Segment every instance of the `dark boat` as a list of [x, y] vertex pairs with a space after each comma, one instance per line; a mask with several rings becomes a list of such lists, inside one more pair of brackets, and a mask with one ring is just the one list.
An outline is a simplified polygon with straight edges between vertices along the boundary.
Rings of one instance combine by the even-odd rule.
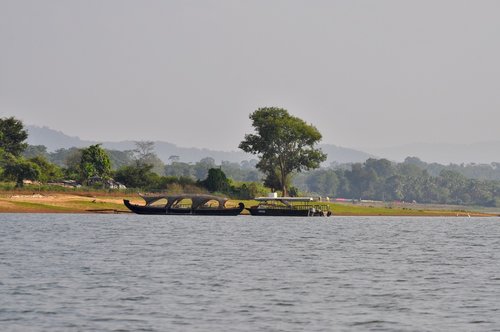
[[322, 204], [316, 199], [312, 197], [259, 197], [254, 199], [260, 203], [256, 206], [253, 206], [249, 208], [246, 208], [252, 216], [291, 216], [302, 217], [331, 216], [332, 212], [327, 204]]
[[[128, 200], [124, 200], [124, 205], [133, 212], [138, 214], [161, 215], [203, 215], [226, 216], [234, 216], [239, 215], [244, 208], [244, 204], [240, 202], [237, 207], [226, 207], [227, 198], [210, 195], [186, 194], [180, 195], [139, 195], [145, 200], [146, 204], [142, 205], [133, 204]], [[181, 204], [185, 200], [190, 200], [192, 204]]]

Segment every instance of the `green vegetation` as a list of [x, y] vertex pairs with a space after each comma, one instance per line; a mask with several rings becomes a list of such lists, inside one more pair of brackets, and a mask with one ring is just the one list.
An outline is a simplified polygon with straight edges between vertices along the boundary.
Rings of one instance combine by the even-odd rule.
[[6, 179], [15, 180], [17, 187], [23, 187], [23, 179], [36, 180], [40, 177], [41, 171], [38, 165], [22, 157], [21, 153], [26, 149], [27, 145], [25, 142], [28, 136], [27, 132], [24, 129], [22, 122], [12, 117], [7, 118], [0, 118], [0, 175]]
[[490, 164], [478, 164], [474, 163], [466, 164], [455, 164], [443, 165], [436, 163], [427, 163], [422, 161], [416, 157], [407, 157], [403, 163], [416, 165], [421, 169], [425, 170], [432, 176], [438, 177], [443, 170], [452, 171], [460, 174], [469, 179], [496, 181], [500, 181], [500, 162], [494, 162]]
[[292, 173], [317, 168], [326, 160], [326, 155], [322, 153], [320, 149], [315, 149], [314, 145], [320, 141], [322, 136], [315, 127], [306, 123], [302, 120], [289, 114], [287, 110], [279, 108], [261, 108], [249, 115], [256, 133], [245, 135], [245, 139], [240, 143], [239, 148], [246, 152], [258, 155], [260, 160], [256, 166], [266, 175], [265, 184], [274, 189], [281, 189], [284, 196], [288, 195], [289, 184]]
[[[224, 161], [218, 166], [213, 158], [207, 157], [196, 163], [185, 163], [180, 161], [178, 156], [172, 156], [167, 166], [154, 154], [154, 143], [146, 141], [136, 142], [137, 149], [129, 151], [104, 150], [99, 144], [82, 149], [62, 149], [49, 153], [43, 145], [30, 146], [26, 144], [27, 134], [23, 127], [22, 122], [14, 118], [0, 118], [0, 190], [9, 196], [18, 192], [29, 193], [48, 193], [53, 192], [85, 196], [103, 195], [121, 198], [135, 192], [198, 193], [210, 192], [240, 200], [244, 200], [265, 195], [273, 189], [281, 188], [283, 194], [297, 195], [302, 194], [335, 198], [342, 197], [353, 202], [364, 200], [387, 202], [414, 202], [424, 204], [446, 204], [475, 206], [495, 212], [495, 207], [500, 207], [500, 181], [497, 177], [500, 164], [484, 165], [449, 165], [427, 164], [414, 157], [408, 158], [402, 163], [396, 163], [383, 159], [369, 159], [363, 163], [340, 165], [311, 170], [318, 166], [324, 155], [312, 146], [322, 137], [315, 128], [288, 114], [287, 110], [272, 108], [263, 108], [251, 114], [257, 134], [246, 135], [241, 147], [257, 154], [261, 160], [245, 161], [239, 164]], [[355, 204], [334, 205], [333, 209], [339, 214], [374, 215], [433, 215], [424, 208], [389, 206], [384, 203], [372, 207]], [[73, 203], [66, 208], [80, 210], [84, 207], [98, 209], [119, 209], [122, 203], [118, 202], [94, 204], [85, 201]], [[20, 202], [13, 202], [20, 208], [45, 211], [53, 209], [49, 203], [28, 202], [25, 206]], [[110, 184], [112, 178], [129, 188], [118, 190]], [[475, 174], [474, 178], [465, 176], [467, 172]], [[88, 181], [97, 178], [97, 183]], [[310, 157], [311, 162], [304, 161]]]
[[3, 153], [11, 155], [15, 157], [19, 157], [24, 150], [26, 149], [27, 145], [26, 141], [28, 134], [24, 128], [23, 123], [19, 120], [12, 117], [6, 118], [0, 118], [0, 149]]
[[88, 183], [89, 179], [93, 177], [99, 177], [103, 179], [109, 178], [111, 174], [111, 163], [108, 154], [100, 147], [100, 143], [95, 145], [92, 145], [87, 148], [82, 150], [80, 165], [81, 179]]
[[35, 164], [23, 158], [16, 158], [11, 155], [11, 156], [5, 158], [3, 165], [3, 175], [7, 178], [15, 179], [16, 186], [22, 187], [24, 183], [23, 180], [38, 180], [40, 176], [41, 172], [40, 168]]
[[357, 163], [345, 166], [318, 170], [297, 176], [296, 185], [302, 190], [324, 196], [335, 197], [341, 197], [358, 200], [399, 201], [440, 204], [473, 205], [496, 207], [500, 207], [500, 181], [485, 181], [470, 179], [455, 171], [443, 169], [438, 176], [432, 176], [424, 169], [412, 162], [394, 163], [384, 159], [369, 159], [364, 163]]
[[39, 203], [27, 202], [15, 202], [15, 201], [11, 203], [16, 206], [21, 210], [35, 210], [39, 212], [70, 212], [74, 210], [72, 208], [60, 206], [56, 204]]

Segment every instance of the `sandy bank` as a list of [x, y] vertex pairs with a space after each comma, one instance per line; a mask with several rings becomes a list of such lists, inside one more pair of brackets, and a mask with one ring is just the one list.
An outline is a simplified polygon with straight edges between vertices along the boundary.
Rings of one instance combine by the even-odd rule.
[[[144, 202], [138, 195], [126, 196], [119, 196], [115, 195], [78, 193], [74, 194], [60, 193], [31, 193], [33, 194], [1, 192], [0, 195], [0, 213], [131, 213], [123, 204], [123, 199], [128, 199], [137, 204], [144, 204]], [[450, 210], [440, 209], [428, 209], [421, 206], [415, 209], [404, 209], [388, 207], [349, 205], [340, 205], [336, 204], [331, 206], [335, 215], [346, 216], [438, 216], [465, 217], [469, 216], [474, 217], [496, 216], [499, 214], [491, 213], [486, 213], [462, 210], [458, 211], [454, 210], [450, 207]], [[246, 206], [250, 206], [256, 203], [251, 201], [244, 201]]]

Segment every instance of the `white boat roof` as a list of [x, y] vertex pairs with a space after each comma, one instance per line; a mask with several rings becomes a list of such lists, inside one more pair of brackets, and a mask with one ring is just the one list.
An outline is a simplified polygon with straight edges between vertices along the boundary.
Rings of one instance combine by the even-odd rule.
[[284, 201], [305, 202], [309, 202], [318, 200], [312, 197], [257, 197], [253, 199], [257, 201]]

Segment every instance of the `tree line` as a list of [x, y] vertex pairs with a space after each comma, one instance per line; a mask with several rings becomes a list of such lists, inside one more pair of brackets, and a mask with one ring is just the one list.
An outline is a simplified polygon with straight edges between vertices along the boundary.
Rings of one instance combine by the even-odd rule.
[[261, 108], [249, 115], [256, 132], [245, 136], [239, 147], [245, 151], [255, 154], [257, 159], [239, 163], [223, 162], [217, 166], [213, 158], [207, 157], [195, 163], [184, 163], [176, 156], [171, 156], [167, 165], [154, 154], [154, 142], [138, 141], [134, 150], [124, 151], [105, 150], [98, 144], [83, 149], [73, 148], [48, 152], [45, 146], [30, 146], [26, 144], [27, 134], [21, 122], [13, 117], [0, 119], [0, 181], [14, 181], [21, 187], [26, 179], [48, 182], [64, 179], [73, 179], [85, 185], [99, 186], [95, 179], [107, 180], [112, 178], [128, 187], [146, 190], [198, 191], [203, 190], [221, 193], [240, 198], [251, 198], [272, 191], [280, 191], [282, 195], [310, 194], [351, 199], [363, 199], [428, 203], [500, 206], [500, 164], [482, 165], [450, 165], [428, 164], [414, 157], [409, 157], [402, 163], [395, 163], [385, 159], [369, 159], [363, 163], [336, 165], [326, 168], [317, 168], [327, 157], [314, 146], [322, 137], [315, 127], [279, 108]]
[[[17, 187], [23, 187], [26, 180], [57, 185], [65, 179], [77, 184], [97, 189], [104, 188], [111, 180], [115, 183], [122, 184], [130, 188], [149, 191], [191, 192], [195, 193], [208, 191], [246, 199], [265, 194], [269, 189], [258, 183], [259, 172], [251, 166], [256, 163], [246, 162], [239, 164], [224, 162], [219, 166], [215, 165], [215, 159], [205, 158], [194, 164], [172, 160], [171, 164], [165, 165], [154, 152], [154, 142], [138, 141], [134, 150], [126, 151], [104, 150], [99, 143], [83, 148], [60, 149], [54, 152], [47, 152], [46, 147], [41, 145], [31, 146], [26, 143], [28, 135], [21, 121], [11, 117], [9, 118], [0, 118], [0, 182], [14, 181]], [[229, 179], [223, 169], [234, 176]]]
[[324, 196], [348, 198], [357, 200], [361, 199], [387, 201], [399, 201], [427, 203], [491, 206], [500, 206], [500, 180], [481, 180], [469, 178], [450, 167], [443, 167], [437, 176], [431, 174], [423, 165], [415, 163], [415, 158], [408, 158], [402, 163], [395, 163], [385, 159], [369, 159], [365, 162], [348, 165], [338, 165], [333, 168], [325, 168], [297, 175], [294, 184], [302, 190]]

